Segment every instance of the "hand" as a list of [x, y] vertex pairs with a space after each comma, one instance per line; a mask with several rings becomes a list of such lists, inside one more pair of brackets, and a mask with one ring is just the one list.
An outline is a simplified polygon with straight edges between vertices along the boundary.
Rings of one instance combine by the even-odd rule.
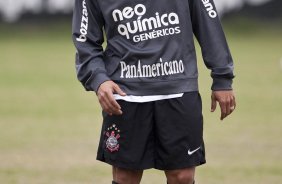
[[221, 110], [221, 117], [220, 119], [222, 120], [232, 113], [235, 109], [236, 107], [236, 103], [234, 94], [232, 90], [228, 90], [230, 91], [213, 91], [211, 97], [211, 112], [213, 112], [216, 110], [217, 102], [219, 103]]
[[110, 115], [114, 115], [113, 114], [117, 115], [121, 115], [122, 113], [120, 105], [117, 102], [114, 98], [113, 93], [115, 92], [122, 96], [124, 96], [126, 95], [120, 88], [117, 84], [112, 81], [106, 81], [100, 85], [98, 89], [97, 94], [99, 101], [100, 104], [103, 110]]

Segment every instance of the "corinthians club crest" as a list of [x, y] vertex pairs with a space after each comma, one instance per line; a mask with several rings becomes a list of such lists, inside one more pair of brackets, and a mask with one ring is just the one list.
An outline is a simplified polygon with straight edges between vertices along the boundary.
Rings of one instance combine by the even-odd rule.
[[120, 134], [118, 133], [121, 131], [117, 128], [115, 124], [112, 125], [112, 126], [108, 128], [105, 134], [108, 137], [106, 141], [106, 148], [111, 152], [117, 151], [119, 150], [119, 146], [118, 139], [120, 138]]

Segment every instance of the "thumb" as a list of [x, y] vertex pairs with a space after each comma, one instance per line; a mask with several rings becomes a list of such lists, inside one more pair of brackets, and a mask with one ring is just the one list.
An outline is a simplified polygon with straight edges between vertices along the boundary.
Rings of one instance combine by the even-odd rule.
[[120, 95], [122, 96], [126, 96], [126, 93], [122, 91], [118, 85], [116, 84], [114, 87], [114, 91]]
[[211, 112], [213, 112], [217, 109], [216, 108], [217, 105], [215, 96], [212, 94], [211, 99]]

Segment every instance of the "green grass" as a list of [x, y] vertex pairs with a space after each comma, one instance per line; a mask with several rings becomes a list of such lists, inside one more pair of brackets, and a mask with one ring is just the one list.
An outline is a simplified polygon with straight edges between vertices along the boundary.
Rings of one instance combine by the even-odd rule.
[[[70, 24], [57, 24], [23, 25], [0, 25], [0, 157], [0, 183], [7, 184], [86, 184], [91, 183], [108, 184], [111, 180], [110, 166], [101, 163], [95, 160], [97, 147], [101, 125], [101, 117], [100, 108], [94, 93], [90, 92], [86, 93], [77, 80], [74, 67], [74, 49], [71, 41]], [[282, 68], [280, 64], [282, 44], [282, 31], [281, 27], [268, 24], [229, 20], [225, 25], [226, 33], [235, 62], [236, 74], [234, 85], [237, 101], [237, 108], [233, 115], [223, 122], [219, 122], [219, 111], [210, 114], [210, 87], [211, 81], [208, 70], [204, 67], [203, 62], [199, 58], [200, 78], [200, 89], [203, 99], [203, 107], [205, 119], [205, 136], [207, 151], [207, 164], [199, 168], [197, 172], [197, 183], [202, 184], [262, 184], [266, 183], [277, 184], [281, 183], [282, 176]], [[145, 171], [142, 183], [146, 184], [165, 183], [165, 179], [162, 172], [154, 170]]]

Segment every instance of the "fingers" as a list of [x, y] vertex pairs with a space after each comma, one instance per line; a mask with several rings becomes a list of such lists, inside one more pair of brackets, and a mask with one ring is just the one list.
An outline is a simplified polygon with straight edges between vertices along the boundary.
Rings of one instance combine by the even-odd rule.
[[108, 103], [109, 101], [109, 107], [113, 114], [119, 115], [122, 114], [121, 108], [120, 106], [114, 98], [113, 93], [107, 93]]
[[120, 105], [118, 104], [113, 95], [114, 92], [116, 92], [123, 96], [126, 95], [119, 87], [118, 85], [111, 81], [107, 81], [103, 83], [102, 83], [99, 88], [97, 94], [100, 104], [104, 111], [110, 115], [114, 115], [113, 114], [117, 115], [121, 115], [122, 113]]
[[126, 96], [126, 93], [122, 91], [118, 85], [114, 85], [114, 91], [120, 95], [122, 96]]
[[225, 117], [223, 119], [228, 116], [231, 112], [230, 106], [231, 108], [230, 103], [231, 105], [231, 100], [229, 96], [227, 96], [224, 104], [225, 106], [226, 111], [225, 109], [226, 112]]
[[111, 116], [114, 114], [110, 111], [109, 106], [110, 105], [106, 105], [108, 104], [104, 101], [102, 100], [99, 100], [101, 106], [104, 111]]
[[220, 119], [222, 120], [226, 118], [228, 116], [235, 110], [236, 104], [235, 98], [233, 92], [231, 91], [214, 91], [212, 95], [212, 113], [213, 111], [213, 107], [217, 106], [213, 104], [216, 103], [213, 101], [217, 101], [219, 103], [221, 111], [221, 114]]
[[120, 106], [114, 98], [112, 92], [110, 91], [105, 91], [107, 92], [103, 92], [99, 93], [98, 97], [99, 99], [99, 103], [100, 101], [101, 106], [105, 112], [106, 112], [110, 115], [114, 115], [113, 114], [117, 115], [121, 115], [122, 113], [121, 108]]
[[231, 99], [230, 105], [230, 109], [231, 113], [235, 110], [236, 106], [236, 103], [234, 95]]
[[232, 104], [231, 98], [230, 96], [226, 96], [225, 99], [222, 100], [218, 103], [220, 103], [221, 111], [221, 117], [220, 119], [222, 120], [232, 113], [233, 111], [232, 109], [234, 108]]
[[224, 101], [220, 101], [219, 103], [221, 110], [221, 115], [220, 120], [223, 120], [227, 115], [227, 111], [226, 106]]
[[215, 96], [212, 94], [211, 99], [211, 112], [213, 112], [217, 109], [216, 108], [217, 105]]

